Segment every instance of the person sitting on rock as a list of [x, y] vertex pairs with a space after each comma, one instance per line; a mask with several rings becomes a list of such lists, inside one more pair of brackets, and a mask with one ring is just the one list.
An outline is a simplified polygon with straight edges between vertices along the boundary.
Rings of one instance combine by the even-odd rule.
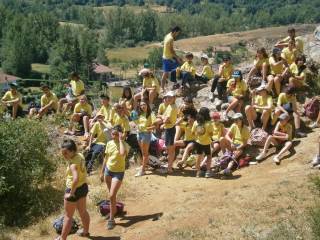
[[126, 114], [128, 116], [130, 116], [131, 111], [134, 109], [134, 97], [133, 97], [131, 88], [128, 86], [124, 86], [126, 87], [123, 87], [122, 97], [119, 100], [119, 104], [123, 106]]
[[245, 108], [245, 112], [249, 125], [249, 129], [251, 130], [255, 128], [255, 124], [254, 123], [257, 119], [261, 120], [262, 124], [262, 129], [266, 130], [268, 122], [270, 118], [273, 106], [273, 102], [272, 97], [268, 94], [267, 87], [263, 85], [254, 90], [252, 93], [251, 105], [247, 105]]
[[22, 101], [22, 95], [17, 91], [18, 85], [14, 82], [9, 84], [10, 88], [10, 90], [6, 92], [4, 96], [1, 99], [1, 103], [4, 107], [11, 115], [12, 119], [16, 119], [17, 117], [21, 117], [23, 116]]
[[269, 58], [265, 48], [259, 48], [258, 50], [257, 48], [256, 56], [254, 61], [254, 65], [251, 69], [249, 73], [247, 78], [247, 82], [249, 82], [252, 77], [256, 76], [260, 76], [262, 77], [262, 81], [267, 82], [267, 78], [269, 70]]
[[287, 47], [282, 50], [281, 57], [286, 61], [289, 66], [293, 63], [295, 62], [297, 55], [298, 57], [298, 52], [295, 45], [295, 40], [290, 39], [288, 43], [288, 47]]
[[193, 54], [191, 53], [187, 53], [185, 56], [186, 60], [183, 65], [179, 68], [177, 68], [177, 76], [181, 76], [180, 77], [182, 80], [182, 86], [189, 86], [190, 88], [190, 83], [195, 79], [196, 69], [193, 63]]
[[195, 78], [198, 81], [206, 84], [207, 82], [213, 78], [214, 74], [214, 73], [208, 61], [209, 58], [208, 57], [206, 54], [202, 54], [201, 57], [201, 62], [203, 66], [202, 71], [200, 73], [196, 73]]
[[211, 115], [213, 130], [211, 138], [212, 138], [212, 144], [211, 142], [212, 150], [212, 156], [213, 154], [217, 154], [219, 153], [221, 149], [220, 142], [221, 138], [225, 136], [225, 129], [224, 125], [221, 121], [221, 117], [219, 112], [213, 112]]
[[288, 30], [288, 36], [285, 38], [279, 41], [275, 44], [275, 47], [282, 49], [288, 47], [288, 44], [290, 40], [295, 40], [297, 51], [298, 49], [299, 54], [303, 54], [304, 49], [304, 45], [302, 39], [298, 36], [296, 36], [296, 30], [294, 28], [290, 27]]
[[227, 90], [229, 106], [223, 114], [223, 118], [227, 120], [229, 111], [234, 110], [234, 108], [236, 112], [241, 112], [241, 109], [244, 102], [244, 97], [246, 96], [247, 90], [247, 86], [245, 82], [243, 80], [242, 74], [240, 70], [235, 70], [232, 75], [233, 78], [230, 79], [227, 84]]
[[210, 98], [212, 102], [214, 99], [214, 93], [217, 87], [218, 97], [219, 103], [215, 104], [220, 105], [225, 99], [225, 95], [227, 88], [227, 82], [232, 78], [232, 74], [234, 70], [231, 61], [231, 57], [229, 56], [223, 56], [223, 62], [219, 67], [218, 75], [214, 77], [213, 82], [212, 80], [211, 93], [212, 93], [211, 98]]
[[102, 94], [101, 96], [100, 94], [100, 100], [101, 106], [94, 118], [90, 120], [90, 126], [92, 126], [97, 119], [97, 118], [101, 113], [104, 117], [104, 122], [109, 123], [107, 122], [111, 122], [112, 108], [112, 106], [110, 104], [110, 97], [107, 95]]
[[41, 97], [41, 108], [39, 109], [35, 108], [31, 108], [29, 112], [29, 117], [31, 117], [35, 115], [38, 115], [35, 117], [40, 118], [47, 114], [51, 114], [56, 112], [58, 108], [58, 99], [55, 93], [51, 92], [49, 86], [46, 85], [42, 85], [41, 88], [44, 94]]
[[282, 113], [279, 117], [279, 121], [276, 126], [274, 131], [273, 134], [268, 137], [263, 150], [256, 158], [257, 162], [262, 160], [267, 156], [267, 152], [269, 148], [270, 145], [272, 144], [277, 147], [280, 147], [280, 151], [273, 159], [273, 160], [276, 164], [280, 164], [281, 159], [284, 153], [290, 149], [292, 145], [292, 126], [289, 122], [290, 116], [286, 113]]
[[305, 86], [306, 76], [306, 72], [307, 68], [305, 64], [306, 60], [306, 59], [304, 55], [301, 55], [296, 58], [295, 62], [290, 65], [290, 69], [291, 77], [289, 78], [289, 82], [293, 87], [298, 88]]
[[295, 97], [296, 90], [293, 86], [289, 85], [285, 90], [284, 93], [280, 93], [280, 94], [277, 101], [277, 106], [275, 109], [272, 119], [272, 125], [275, 125], [279, 116], [283, 113], [289, 114], [287, 115], [293, 114], [294, 121], [295, 127], [295, 136], [298, 137], [306, 137], [306, 134], [301, 131], [300, 126], [300, 122], [301, 122], [300, 118], [300, 114], [298, 113], [296, 95]]
[[274, 85], [276, 96], [280, 95], [281, 89], [281, 84], [287, 77], [289, 73], [289, 66], [285, 60], [281, 58], [281, 49], [279, 48], [274, 48], [272, 54], [272, 55], [269, 59], [270, 68], [271, 72], [267, 79], [268, 80], [267, 89], [270, 93], [272, 90]]

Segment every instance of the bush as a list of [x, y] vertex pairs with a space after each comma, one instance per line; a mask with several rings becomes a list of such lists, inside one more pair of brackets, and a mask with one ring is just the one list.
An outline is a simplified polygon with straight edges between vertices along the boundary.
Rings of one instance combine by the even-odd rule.
[[50, 145], [50, 139], [48, 133], [44, 124], [35, 120], [19, 119], [15, 121], [5, 122], [0, 122], [0, 162], [0, 220], [4, 225], [11, 226], [20, 226], [28, 224], [32, 220], [37, 217], [47, 215], [57, 208], [60, 203], [56, 198], [61, 197], [58, 190], [55, 190], [49, 183], [54, 172], [56, 165], [48, 152], [48, 148]]
[[[310, 210], [311, 226], [311, 227], [313, 234], [315, 240], [320, 240], [320, 202], [318, 201], [317, 201], [314, 207]], [[312, 176], [311, 180], [314, 185], [314, 187], [315, 193], [316, 193], [318, 197], [320, 193], [320, 177], [319, 176], [313, 177]]]

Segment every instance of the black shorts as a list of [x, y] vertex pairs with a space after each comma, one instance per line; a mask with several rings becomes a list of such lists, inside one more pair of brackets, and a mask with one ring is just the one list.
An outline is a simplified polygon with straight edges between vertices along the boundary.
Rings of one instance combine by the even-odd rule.
[[183, 141], [185, 145], [185, 148], [188, 144], [192, 143], [194, 143], [196, 142], [192, 140], [190, 141]]
[[[74, 196], [70, 197], [67, 199], [66, 200], [70, 202], [76, 202], [80, 199], [87, 196], [89, 189], [88, 191], [88, 187], [87, 183], [84, 183], [84, 184], [77, 188], [74, 194]], [[71, 191], [70, 187], [69, 189], [68, 187], [65, 191], [65, 193], [70, 193]]]
[[165, 143], [166, 147], [168, 147], [174, 145], [174, 141], [176, 129], [175, 127], [171, 127], [173, 128], [165, 129], [164, 133], [165, 135], [164, 134], [165, 138]]
[[[24, 115], [24, 113], [22, 107], [19, 105], [17, 110], [16, 117], [23, 117]], [[12, 115], [13, 110], [13, 106], [7, 106], [7, 108], [8, 112]]]
[[195, 142], [195, 152], [196, 154], [200, 154], [211, 155], [211, 151], [210, 144], [208, 145], [203, 145], [199, 143]]

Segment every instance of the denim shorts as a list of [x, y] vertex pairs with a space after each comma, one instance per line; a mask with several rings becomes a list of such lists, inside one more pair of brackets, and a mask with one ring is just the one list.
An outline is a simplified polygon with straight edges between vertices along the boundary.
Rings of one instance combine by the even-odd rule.
[[165, 129], [164, 133], [165, 135], [164, 134], [165, 138], [165, 143], [166, 147], [168, 147], [174, 145], [174, 141], [176, 130], [176, 128], [174, 127], [168, 129]]
[[[67, 199], [65, 199], [69, 202], [76, 202], [80, 199], [87, 196], [89, 189], [88, 191], [88, 187], [87, 183], [85, 183], [79, 187], [75, 190], [74, 196], [70, 197]], [[65, 191], [65, 193], [70, 193], [71, 191], [70, 187], [69, 189], [68, 187]]]
[[137, 138], [139, 142], [142, 142], [148, 144], [151, 142], [151, 133], [149, 132], [141, 132], [137, 134]]
[[177, 61], [174, 59], [162, 59], [163, 67], [163, 71], [166, 72], [171, 72], [175, 70], [176, 70], [176, 69], [179, 65]]
[[124, 172], [114, 172], [110, 171], [106, 166], [105, 168], [104, 175], [106, 176], [110, 176], [113, 180], [114, 178], [120, 181], [122, 181], [124, 177]]

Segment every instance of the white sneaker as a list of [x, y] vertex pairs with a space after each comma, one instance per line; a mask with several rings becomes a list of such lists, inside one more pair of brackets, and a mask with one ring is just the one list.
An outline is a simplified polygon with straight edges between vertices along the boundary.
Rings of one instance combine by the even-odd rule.
[[319, 124], [317, 122], [313, 122], [313, 123], [309, 125], [309, 129], [310, 128], [312, 129], [319, 128]]
[[320, 164], [320, 156], [316, 155], [313, 159], [311, 163], [313, 167], [314, 167]]
[[221, 120], [224, 121], [228, 121], [229, 119], [227, 114], [226, 111], [223, 111], [221, 115]]
[[140, 177], [145, 175], [145, 174], [144, 170], [143, 172], [141, 168], [140, 172], [139, 170], [135, 176], [136, 177]]
[[260, 161], [266, 157], [267, 153], [263, 152], [261, 152], [256, 158], [257, 161]]
[[280, 159], [278, 155], [276, 155], [273, 159], [274, 163], [278, 165], [279, 163], [280, 165]]
[[214, 102], [214, 105], [219, 106], [223, 103], [222, 102], [220, 99], [216, 98]]

